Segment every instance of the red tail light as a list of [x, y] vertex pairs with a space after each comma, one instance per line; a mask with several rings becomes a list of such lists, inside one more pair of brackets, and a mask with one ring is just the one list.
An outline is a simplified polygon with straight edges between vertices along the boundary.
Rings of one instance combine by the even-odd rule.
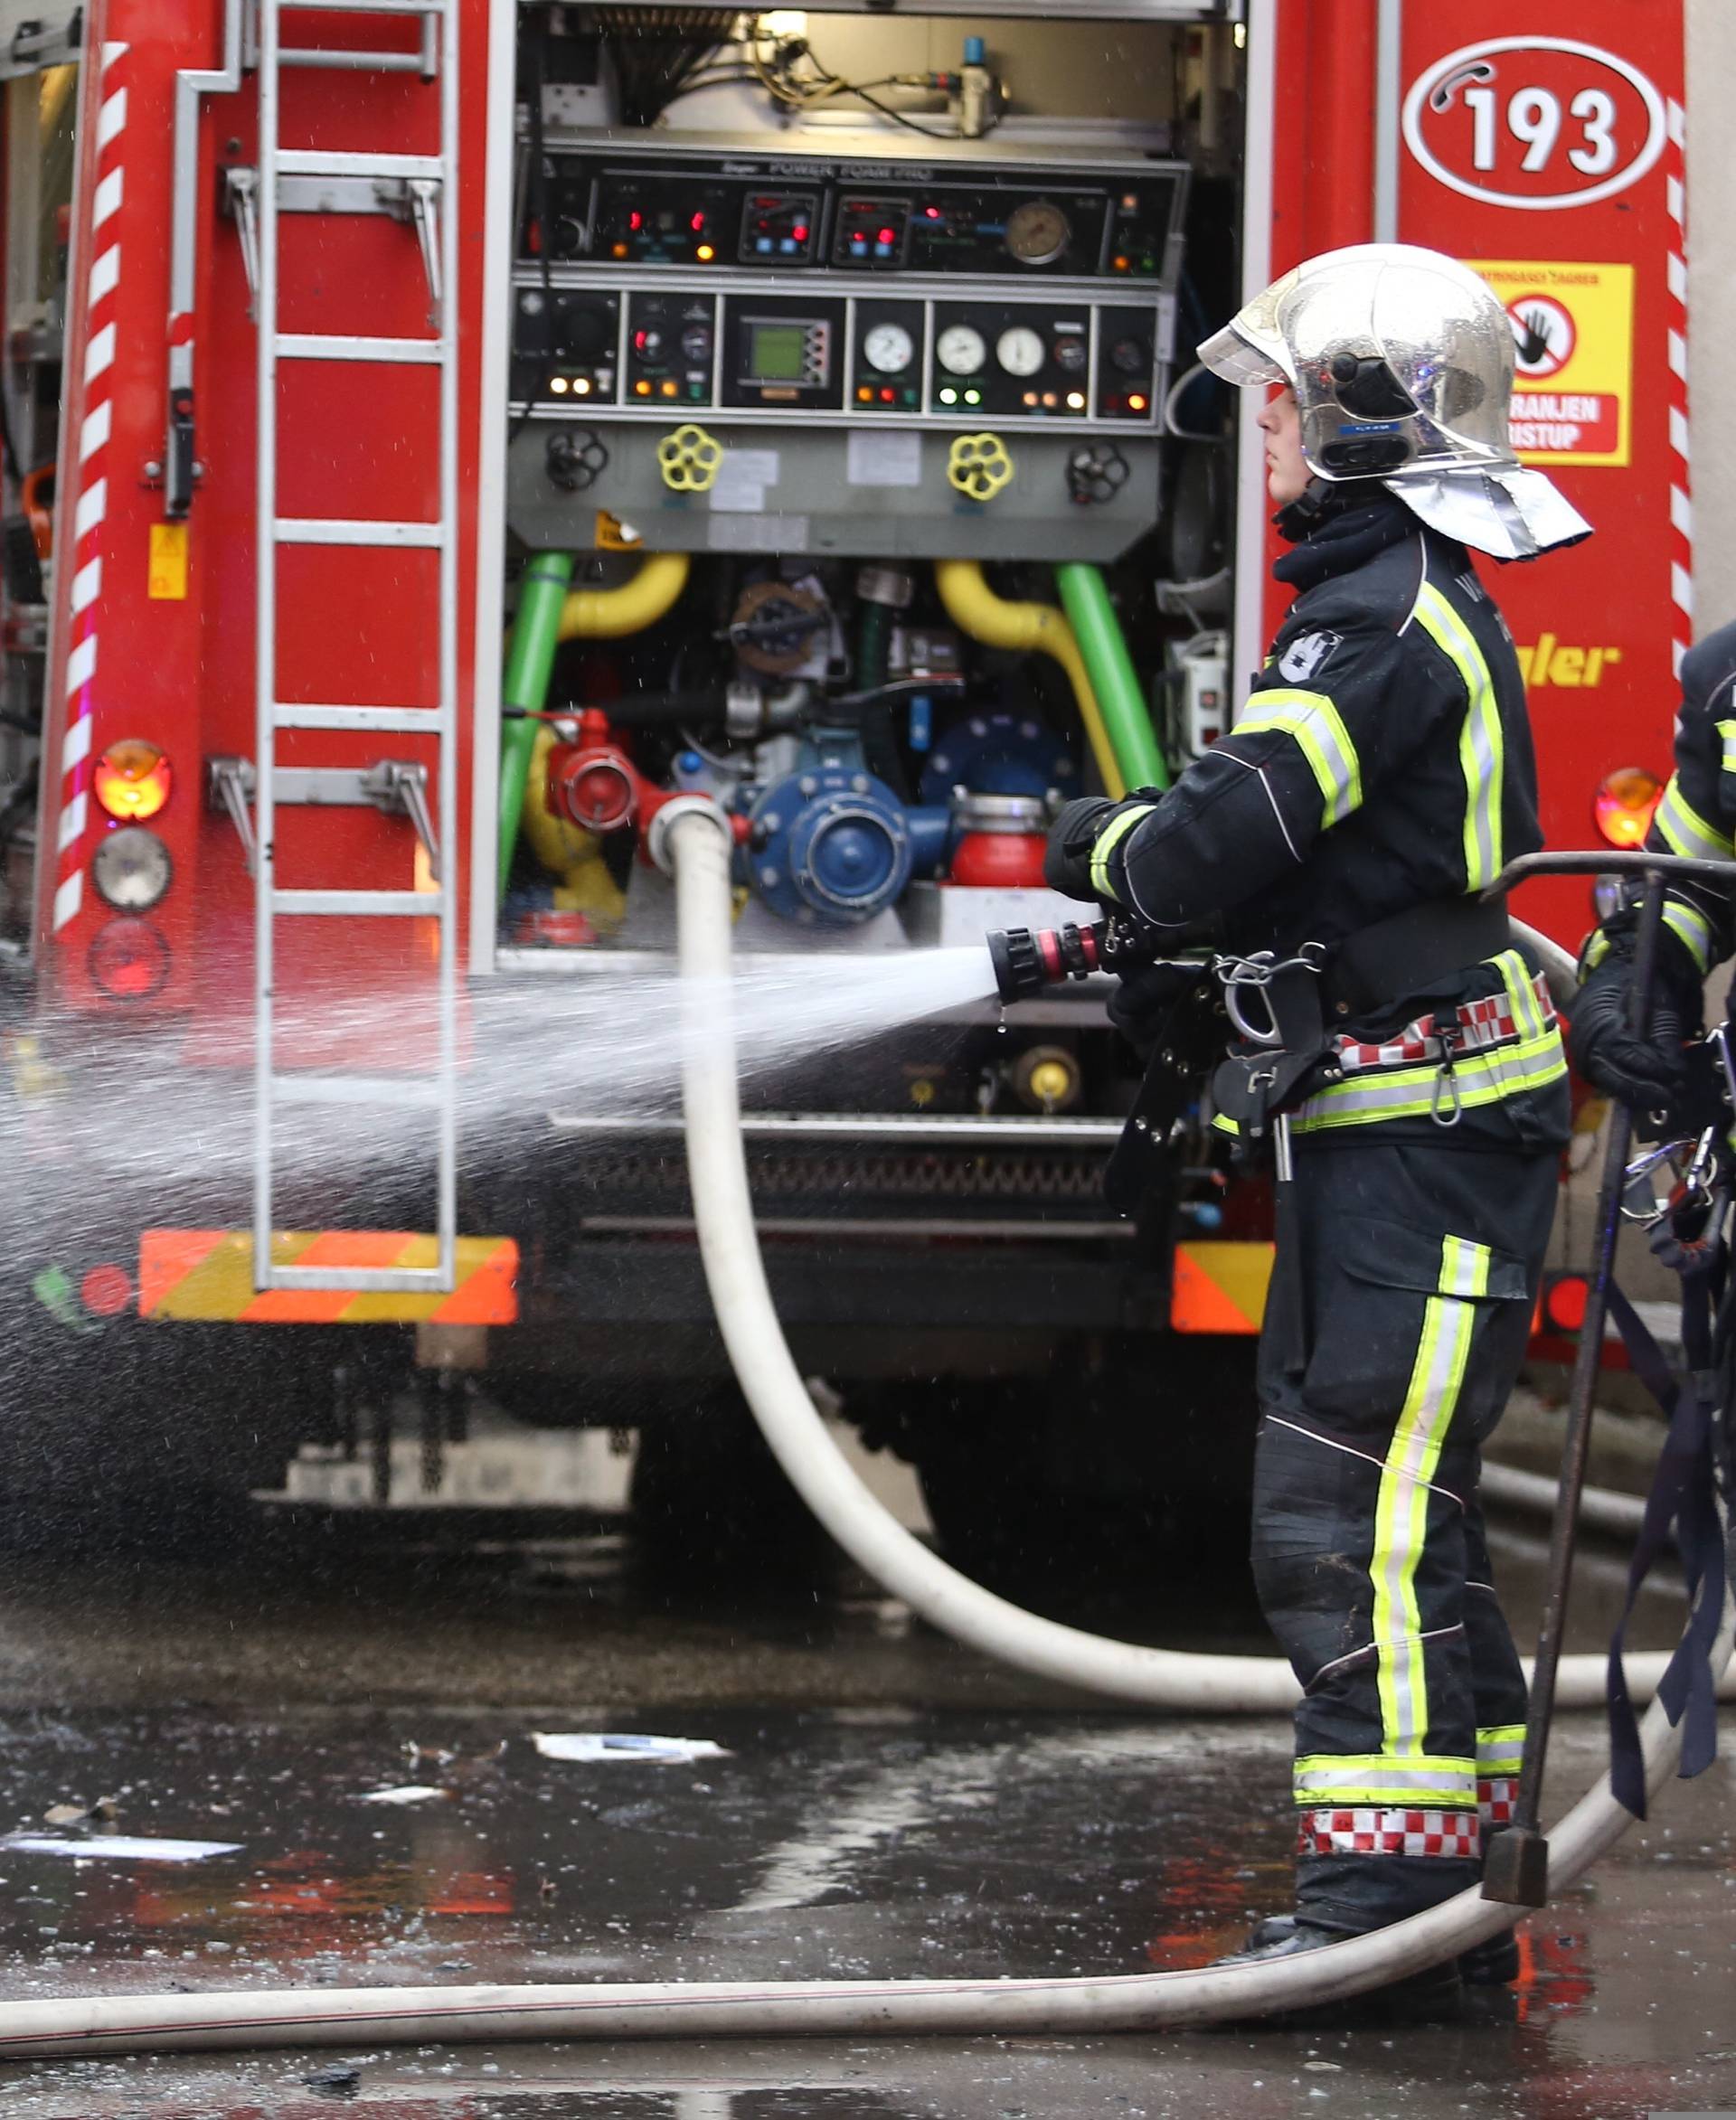
[[1599, 786], [1593, 810], [1598, 829], [1610, 844], [1624, 851], [1643, 848], [1665, 787], [1656, 776], [1642, 768], [1625, 768], [1610, 772]]

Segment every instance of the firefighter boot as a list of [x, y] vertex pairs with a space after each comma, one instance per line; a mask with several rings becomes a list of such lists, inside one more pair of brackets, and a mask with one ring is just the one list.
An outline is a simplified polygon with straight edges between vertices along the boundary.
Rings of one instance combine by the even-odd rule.
[[[1466, 1986], [1482, 1988], [1509, 1985], [1518, 1979], [1521, 1967], [1516, 1935], [1511, 1927], [1459, 1955], [1458, 1971]], [[1251, 1955], [1296, 1931], [1297, 1918], [1292, 1913], [1263, 1918], [1250, 1932], [1244, 1951]]]
[[[1306, 2025], [1425, 2022], [1457, 2016], [1465, 1989], [1457, 1963], [1449, 1961], [1343, 2001], [1281, 2013], [1277, 2022], [1292, 2019]], [[1224, 1965], [1274, 1962], [1347, 1940], [1352, 1932], [1319, 1927], [1286, 1916], [1258, 1925], [1241, 1951], [1216, 1962]]]

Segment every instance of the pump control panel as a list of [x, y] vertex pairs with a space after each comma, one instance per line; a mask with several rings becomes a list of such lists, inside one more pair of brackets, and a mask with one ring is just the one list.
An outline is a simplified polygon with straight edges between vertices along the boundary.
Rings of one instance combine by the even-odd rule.
[[[907, 155], [881, 137], [847, 136], [823, 154], [769, 150], [763, 138], [602, 134], [558, 136], [522, 164], [511, 373], [514, 526], [533, 542], [576, 542], [569, 448], [552, 438], [545, 421], [592, 427], [610, 461], [582, 490], [638, 527], [655, 512], [662, 543], [726, 545], [807, 535], [818, 546], [888, 552], [926, 547], [1011, 557], [1120, 551], [1156, 519], [1162, 410], [1173, 354], [1186, 165], [1133, 154], [1003, 153], [997, 142], [912, 142]], [[627, 447], [627, 430], [698, 421], [725, 452], [714, 485], [675, 498], [656, 472], [655, 435]], [[947, 476], [950, 444], [987, 431], [1005, 441], [1013, 470], [986, 500]], [[1082, 448], [1120, 457], [1116, 477], [1080, 479], [1070, 466]], [[767, 527], [692, 519], [751, 514], [740, 496], [761, 500]], [[881, 432], [883, 444], [849, 439], [859, 429]]]

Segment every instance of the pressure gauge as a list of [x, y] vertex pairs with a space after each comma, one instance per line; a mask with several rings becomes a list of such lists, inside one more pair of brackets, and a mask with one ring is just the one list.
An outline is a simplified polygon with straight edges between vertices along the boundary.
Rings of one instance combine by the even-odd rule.
[[1059, 206], [1046, 201], [1032, 201], [1019, 206], [1006, 220], [1005, 242], [1011, 255], [1024, 263], [1036, 265], [1051, 263], [1066, 250], [1071, 232], [1066, 215]]
[[882, 321], [870, 328], [863, 342], [863, 353], [867, 364], [879, 372], [889, 375], [900, 373], [907, 370], [914, 358], [915, 347], [911, 334], [901, 324], [892, 321]]
[[92, 862], [92, 874], [99, 893], [111, 905], [126, 911], [141, 912], [156, 905], [168, 890], [172, 877], [172, 864], [166, 845], [156, 834], [141, 826], [125, 826], [108, 834], [99, 844]]
[[1045, 354], [1043, 343], [1038, 333], [1029, 325], [1014, 325], [1004, 331], [997, 340], [995, 351], [998, 363], [1007, 373], [1019, 378], [1026, 378], [1037, 373], [1043, 365]]
[[936, 353], [940, 366], [949, 373], [961, 376], [976, 373], [983, 367], [986, 357], [986, 347], [981, 334], [971, 325], [960, 324], [949, 326], [940, 334], [936, 345]]

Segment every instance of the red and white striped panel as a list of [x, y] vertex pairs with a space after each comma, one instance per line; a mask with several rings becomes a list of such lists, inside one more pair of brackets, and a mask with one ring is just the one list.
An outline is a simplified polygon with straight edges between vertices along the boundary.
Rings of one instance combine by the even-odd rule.
[[67, 626], [66, 715], [52, 926], [57, 934], [77, 915], [82, 903], [85, 843], [88, 835], [93, 690], [98, 664], [117, 340], [117, 297], [121, 274], [125, 152], [127, 118], [127, 43], [108, 42], [101, 48], [96, 165], [89, 236], [88, 316], [85, 344], [83, 413], [77, 450], [76, 498]]
[[1481, 1829], [1477, 1812], [1466, 1810], [1415, 1810], [1405, 1808], [1358, 1806], [1304, 1809], [1298, 1813], [1297, 1852], [1303, 1855], [1370, 1854], [1472, 1861], [1481, 1854]]
[[1693, 636], [1693, 589], [1694, 555], [1689, 422], [1687, 268], [1685, 262], [1685, 117], [1683, 106], [1672, 99], [1667, 105], [1668, 137], [1665, 158], [1667, 203], [1671, 224], [1667, 260], [1669, 376], [1669, 419], [1671, 444], [1672, 592], [1676, 618], [1673, 639], [1674, 669], [1677, 676]]

